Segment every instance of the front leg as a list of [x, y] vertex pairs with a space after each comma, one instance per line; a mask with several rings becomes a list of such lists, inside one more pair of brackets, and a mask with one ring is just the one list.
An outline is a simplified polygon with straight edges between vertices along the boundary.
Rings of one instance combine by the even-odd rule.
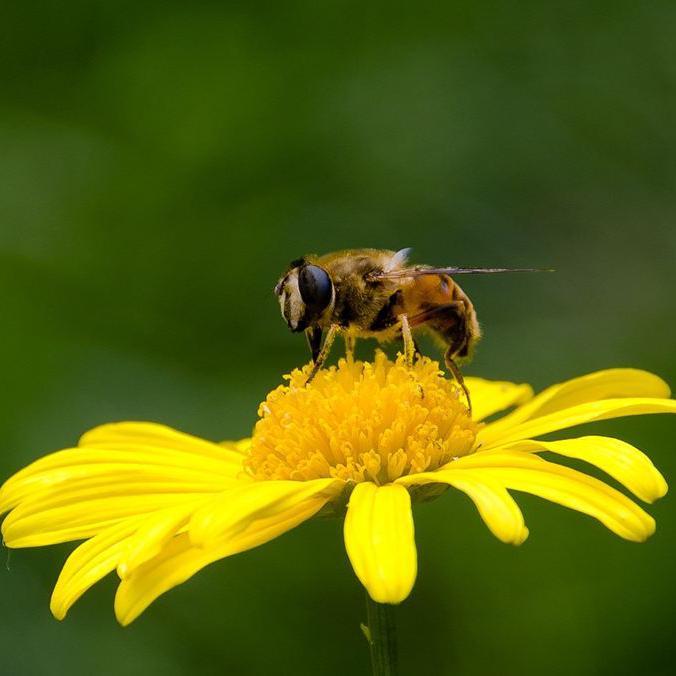
[[311, 355], [313, 363], [316, 363], [320, 353], [322, 336], [322, 328], [314, 326], [306, 329], [305, 332], [309, 347], [311, 351]]
[[329, 354], [336, 335], [340, 328], [337, 324], [331, 324], [326, 334], [323, 345], [317, 356], [315, 362], [306, 382], [306, 386], [309, 385], [319, 371], [323, 366]]

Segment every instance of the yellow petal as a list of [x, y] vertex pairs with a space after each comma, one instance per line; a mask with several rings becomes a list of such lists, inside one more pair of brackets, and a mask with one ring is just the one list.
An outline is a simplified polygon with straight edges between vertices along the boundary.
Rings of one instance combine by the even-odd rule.
[[554, 431], [571, 427], [585, 423], [626, 416], [661, 413], [676, 413], [676, 401], [668, 399], [642, 398], [622, 398], [588, 402], [525, 421], [512, 427], [498, 428], [497, 423], [488, 425], [479, 431], [477, 438], [481, 451], [505, 445], [510, 442], [533, 438]]
[[183, 433], [161, 424], [142, 422], [121, 422], [101, 425], [87, 432], [80, 438], [79, 446], [89, 448], [95, 447], [100, 448], [110, 447], [114, 448], [118, 445], [129, 443], [182, 451], [195, 455], [200, 455], [220, 461], [229, 462], [236, 467], [240, 467], [242, 459], [239, 451], [227, 445], [220, 445], [189, 434]]
[[205, 548], [193, 545], [187, 533], [179, 534], [170, 541], [157, 556], [138, 567], [125, 579], [119, 585], [115, 600], [115, 612], [119, 622], [125, 626], [138, 617], [157, 597], [174, 587], [184, 582], [207, 565], [215, 561], [263, 544], [288, 531], [311, 517], [323, 506], [324, 502], [316, 498], [287, 511], [253, 523], [247, 530], [230, 540]]
[[60, 491], [72, 485], [83, 486], [89, 483], [93, 486], [109, 483], [127, 484], [134, 481], [157, 482], [161, 484], [184, 484], [186, 492], [197, 490], [208, 492], [221, 490], [245, 479], [243, 474], [234, 480], [230, 467], [226, 464], [165, 449], [142, 447], [129, 450], [68, 449], [45, 456], [13, 475], [0, 489], [0, 513], [6, 512], [24, 501], [52, 491]]
[[208, 502], [192, 516], [188, 529], [193, 543], [197, 545], [208, 545], [213, 541], [225, 537], [229, 538], [246, 529], [252, 521], [270, 517], [293, 508], [297, 505], [319, 497], [325, 502], [339, 493], [345, 485], [344, 481], [329, 478], [306, 481], [298, 481], [276, 480], [252, 482], [225, 492]]
[[548, 451], [564, 456], [583, 460], [598, 467], [621, 483], [639, 498], [647, 502], [651, 502], [665, 495], [668, 489], [665, 479], [645, 454], [626, 442], [613, 438], [598, 436], [586, 436], [579, 438], [550, 442], [526, 440], [507, 445], [499, 450], [531, 452]]
[[404, 600], [411, 592], [417, 574], [417, 557], [414, 536], [414, 527], [409, 493], [403, 486], [392, 484], [379, 487], [372, 483], [358, 483], [351, 494], [344, 526], [344, 536], [347, 553], [357, 576], [367, 590], [372, 599], [377, 602], [395, 604]]
[[84, 435], [79, 448], [62, 450], [40, 459], [15, 474], [0, 489], [0, 513], [13, 509], [3, 524], [3, 534], [8, 545], [14, 547], [37, 546], [92, 536], [122, 519], [177, 505], [201, 495], [217, 494], [228, 488], [251, 480], [242, 471], [242, 453], [174, 431], [164, 426], [144, 423], [119, 423], [99, 427]]
[[528, 530], [525, 525], [523, 516], [519, 507], [503, 486], [478, 472], [474, 472], [470, 468], [460, 471], [441, 471], [421, 473], [400, 478], [396, 483], [407, 486], [419, 484], [442, 482], [466, 493], [472, 500], [477, 508], [482, 519], [494, 535], [503, 542], [516, 545], [522, 544], [528, 536]]
[[515, 384], [510, 382], [492, 381], [474, 377], [465, 377], [465, 383], [469, 390], [471, 397], [473, 411], [472, 416], [473, 420], [480, 421], [493, 414], [515, 405], [523, 404], [533, 396], [533, 389], [528, 384]]
[[127, 577], [142, 564], [158, 555], [164, 547], [180, 530], [184, 529], [195, 510], [211, 500], [211, 498], [202, 498], [196, 501], [189, 501], [183, 504], [156, 512], [144, 519], [132, 537], [128, 539], [126, 546], [117, 566], [118, 575], [122, 579]]
[[598, 480], [575, 470], [549, 462], [535, 455], [514, 451], [488, 451], [466, 456], [448, 465], [444, 469], [432, 474], [461, 473], [466, 469], [473, 469], [475, 476], [494, 481], [506, 488], [530, 493], [594, 517], [619, 536], [632, 541], [643, 541], [655, 531], [655, 522], [647, 513], [623, 494]]
[[90, 587], [115, 569], [125, 549], [128, 539], [136, 530], [140, 522], [139, 518], [127, 520], [108, 528], [79, 546], [69, 556], [60, 574], [52, 594], [50, 605], [51, 612], [59, 620], [63, 620], [69, 609], [82, 595]]
[[7, 516], [2, 525], [2, 533], [6, 545], [14, 548], [46, 545], [89, 537], [124, 519], [147, 514], [157, 510], [178, 505], [201, 496], [210, 496], [212, 492], [202, 493], [199, 485], [195, 491], [189, 484], [165, 484], [157, 482], [132, 482], [109, 484], [105, 481], [94, 484], [89, 480], [84, 483], [72, 482], [59, 488], [24, 501]]
[[636, 369], [620, 368], [599, 371], [550, 386], [513, 412], [490, 425], [493, 434], [500, 430], [505, 430], [532, 418], [544, 416], [565, 409], [582, 404], [606, 399], [633, 398], [668, 398], [670, 394], [669, 386], [657, 376], [651, 373]]

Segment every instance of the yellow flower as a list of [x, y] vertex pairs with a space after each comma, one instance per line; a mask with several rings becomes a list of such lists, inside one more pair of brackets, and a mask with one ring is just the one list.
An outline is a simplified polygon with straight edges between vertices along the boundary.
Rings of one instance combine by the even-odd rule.
[[[623, 441], [595, 435], [551, 442], [535, 440], [551, 432], [589, 422], [623, 416], [676, 411], [667, 385], [655, 375], [632, 369], [605, 370], [555, 385], [534, 396], [530, 386], [468, 378], [474, 412], [471, 420], [454, 383], [444, 378], [437, 363], [423, 357], [410, 368], [401, 357], [394, 363], [378, 352], [374, 364], [341, 360], [338, 366], [320, 372], [309, 387], [304, 386], [308, 368], [295, 372], [262, 403], [252, 439], [218, 445], [156, 424], [127, 422], [101, 426], [83, 435], [77, 447], [50, 454], [15, 474], [0, 488], [0, 513], [8, 512], [1, 530], [8, 547], [28, 547], [84, 539], [66, 561], [53, 593], [50, 609], [59, 620], [89, 587], [115, 569], [120, 578], [114, 609], [121, 624], [132, 622], [156, 597], [189, 578], [207, 564], [271, 540], [322, 511], [345, 515], [344, 532], [346, 550], [357, 576], [377, 603], [399, 603], [409, 595], [416, 577], [416, 553], [411, 501], [431, 498], [451, 486], [469, 495], [489, 529], [503, 542], [521, 544], [528, 534], [521, 511], [508, 491], [524, 491], [590, 515], [625, 540], [643, 541], [655, 531], [654, 519], [624, 494], [591, 476], [540, 457], [542, 451], [586, 461], [607, 473], [643, 501], [651, 502], [667, 493], [666, 482], [645, 454]], [[512, 406], [513, 411], [490, 423], [481, 422]]]

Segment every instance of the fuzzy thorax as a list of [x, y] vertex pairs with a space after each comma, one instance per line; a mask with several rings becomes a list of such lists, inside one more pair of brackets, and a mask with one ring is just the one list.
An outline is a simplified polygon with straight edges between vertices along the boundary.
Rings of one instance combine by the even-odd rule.
[[433, 470], [473, 450], [478, 425], [471, 420], [455, 383], [445, 378], [437, 362], [423, 357], [409, 367], [402, 355], [393, 363], [379, 350], [373, 363], [343, 360], [335, 367], [320, 371], [309, 386], [305, 386], [309, 365], [286, 376], [288, 383], [272, 391], [261, 405], [249, 456], [245, 462], [246, 469], [254, 478], [262, 480], [280, 479], [301, 480], [332, 477], [354, 482], [371, 481], [382, 485], [408, 474]]

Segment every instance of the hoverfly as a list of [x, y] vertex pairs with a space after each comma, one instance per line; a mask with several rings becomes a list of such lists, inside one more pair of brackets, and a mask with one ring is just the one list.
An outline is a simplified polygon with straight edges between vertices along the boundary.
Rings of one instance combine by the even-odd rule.
[[469, 360], [481, 333], [474, 306], [467, 295], [451, 276], [461, 274], [536, 271], [531, 269], [433, 267], [424, 265], [406, 266], [410, 249], [395, 251], [375, 249], [352, 249], [319, 256], [309, 255], [292, 261], [274, 290], [279, 299], [282, 315], [291, 331], [306, 333], [314, 365], [307, 382], [311, 381], [326, 361], [336, 335], [341, 332], [345, 335], [347, 352], [351, 355], [356, 338], [376, 338], [383, 343], [401, 337], [404, 342], [404, 352], [410, 362], [418, 351], [411, 331], [424, 328], [443, 343], [445, 363], [463, 390], [471, 410], [470, 396], [457, 363]]

